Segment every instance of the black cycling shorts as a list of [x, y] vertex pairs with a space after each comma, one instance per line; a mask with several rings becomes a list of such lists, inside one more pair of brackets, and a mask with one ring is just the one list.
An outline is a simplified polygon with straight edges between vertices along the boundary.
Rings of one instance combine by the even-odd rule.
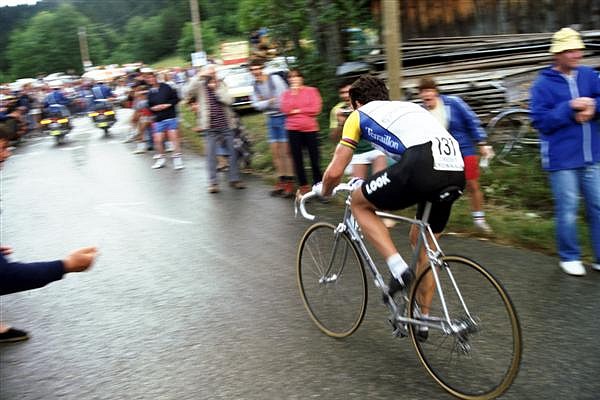
[[[431, 150], [431, 142], [411, 147], [406, 150], [400, 161], [384, 170], [375, 174], [366, 180], [361, 189], [365, 198], [379, 210], [400, 210], [418, 204], [417, 218], [421, 218], [425, 204], [429, 200], [435, 199], [444, 188], [454, 186], [464, 189], [465, 185], [464, 171], [438, 171], [433, 168], [433, 158]], [[438, 233], [442, 232], [448, 222], [453, 201], [446, 202], [433, 202], [429, 219], [429, 223], [433, 232]]]

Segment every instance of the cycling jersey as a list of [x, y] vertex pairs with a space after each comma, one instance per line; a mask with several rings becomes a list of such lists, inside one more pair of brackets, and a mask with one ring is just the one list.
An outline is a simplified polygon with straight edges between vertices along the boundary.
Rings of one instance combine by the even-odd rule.
[[361, 137], [367, 140], [394, 159], [399, 160], [408, 148], [430, 142], [434, 161], [434, 169], [446, 171], [462, 171], [464, 166], [458, 143], [430, 113], [414, 103], [395, 101], [371, 101], [351, 113], [345, 123], [340, 144], [355, 149]]

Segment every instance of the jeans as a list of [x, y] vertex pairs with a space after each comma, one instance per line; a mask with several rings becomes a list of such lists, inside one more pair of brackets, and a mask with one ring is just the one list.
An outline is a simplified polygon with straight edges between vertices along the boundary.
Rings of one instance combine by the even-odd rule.
[[223, 129], [210, 129], [206, 131], [207, 156], [209, 179], [210, 184], [218, 184], [217, 173], [217, 151], [221, 146], [226, 148], [230, 154], [229, 167], [229, 182], [240, 181], [238, 159], [237, 151], [234, 150], [233, 141], [233, 130], [228, 128]]
[[589, 226], [593, 249], [596, 262], [600, 259], [600, 163], [576, 169], [561, 170], [550, 172], [549, 176], [554, 198], [557, 242], [560, 261], [570, 261], [581, 260], [581, 256], [577, 228], [577, 214], [580, 194], [582, 194], [585, 202], [586, 210], [586, 216]]
[[288, 142], [288, 138], [287, 131], [285, 128], [285, 118], [284, 114], [279, 116], [267, 116], [268, 140], [269, 143], [280, 142]]

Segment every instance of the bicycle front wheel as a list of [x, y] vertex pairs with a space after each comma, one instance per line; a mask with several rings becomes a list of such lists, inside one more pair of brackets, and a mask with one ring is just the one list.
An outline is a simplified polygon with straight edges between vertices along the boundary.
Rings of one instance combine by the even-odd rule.
[[305, 306], [311, 318], [321, 331], [330, 336], [338, 338], [349, 336], [359, 327], [365, 315], [367, 302], [367, 284], [362, 261], [355, 244], [351, 240], [346, 232], [336, 233], [333, 225], [326, 223], [316, 223], [306, 231], [300, 243], [297, 258], [297, 283]]
[[[445, 390], [462, 399], [493, 399], [507, 390], [517, 375], [520, 364], [522, 349], [521, 329], [516, 312], [508, 295], [500, 283], [487, 271], [474, 261], [458, 256], [444, 256], [442, 260], [442, 267], [437, 269], [443, 300], [434, 281], [430, 266], [419, 275], [411, 292], [409, 303], [409, 317], [437, 324], [438, 328], [430, 327], [426, 333], [416, 325], [409, 325], [410, 335], [420, 360], [428, 372]], [[445, 302], [451, 324], [447, 324], [443, 306]], [[455, 290], [452, 278], [459, 289]]]

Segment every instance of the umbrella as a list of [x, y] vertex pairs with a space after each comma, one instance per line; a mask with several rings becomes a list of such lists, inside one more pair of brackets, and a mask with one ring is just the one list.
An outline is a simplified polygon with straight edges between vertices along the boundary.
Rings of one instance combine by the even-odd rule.
[[83, 78], [89, 79], [97, 81], [110, 81], [117, 77], [124, 76], [125, 72], [119, 68], [114, 68], [112, 69], [100, 69], [92, 70], [87, 72], [82, 75]]

